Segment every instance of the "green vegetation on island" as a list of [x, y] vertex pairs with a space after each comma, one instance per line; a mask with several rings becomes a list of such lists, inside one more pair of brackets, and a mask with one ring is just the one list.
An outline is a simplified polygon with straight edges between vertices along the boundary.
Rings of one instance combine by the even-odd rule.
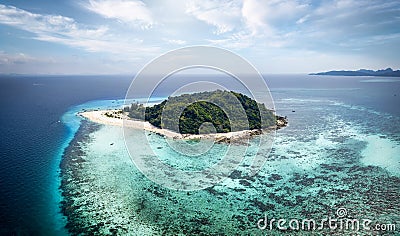
[[[282, 119], [282, 117], [276, 117], [273, 111], [266, 108], [264, 104], [259, 103], [245, 95], [231, 91], [226, 91], [216, 90], [216, 91], [185, 94], [179, 96], [171, 97], [159, 104], [149, 107], [145, 107], [141, 104], [134, 103], [129, 107], [125, 107], [124, 111], [129, 113], [128, 116], [132, 118], [144, 120], [149, 122], [156, 127], [169, 129], [184, 134], [199, 134], [200, 127], [202, 133], [213, 133], [211, 132], [224, 133], [233, 131], [263, 129], [277, 125], [277, 119]], [[208, 122], [210, 125], [202, 125]]]

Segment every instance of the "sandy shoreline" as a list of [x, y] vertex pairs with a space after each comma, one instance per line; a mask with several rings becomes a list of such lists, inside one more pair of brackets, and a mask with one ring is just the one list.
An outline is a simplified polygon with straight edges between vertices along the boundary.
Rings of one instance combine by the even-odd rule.
[[236, 140], [240, 140], [244, 138], [248, 138], [254, 135], [258, 135], [263, 132], [260, 130], [247, 130], [232, 132], [225, 133], [205, 134], [191, 135], [193, 134], [183, 134], [183, 135], [173, 131], [156, 127], [146, 121], [134, 120], [128, 117], [124, 114], [120, 114], [120, 110], [96, 110], [94, 111], [88, 111], [77, 113], [81, 116], [93, 122], [106, 125], [121, 126], [125, 125], [127, 127], [149, 131], [169, 138], [178, 139], [214, 139], [218, 142], [228, 142]]
[[[123, 114], [117, 113], [121, 110], [97, 110], [95, 111], [88, 111], [77, 113], [81, 116], [93, 122], [106, 125], [118, 126], [122, 126], [124, 125], [129, 128], [145, 130], [159, 134], [167, 137], [174, 138], [182, 138], [181, 134], [168, 130], [159, 128], [154, 126], [146, 121], [134, 120], [130, 118]], [[112, 117], [105, 115], [107, 114], [113, 115]]]

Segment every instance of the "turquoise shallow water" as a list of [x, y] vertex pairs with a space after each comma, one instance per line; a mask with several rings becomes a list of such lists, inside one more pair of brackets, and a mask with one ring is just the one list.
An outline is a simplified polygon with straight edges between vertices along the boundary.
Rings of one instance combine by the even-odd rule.
[[[360, 105], [355, 105], [329, 95], [354, 93], [350, 89], [336, 91], [324, 90], [281, 90], [273, 92], [278, 113], [289, 117], [289, 126], [278, 131], [271, 153], [260, 151], [260, 155], [266, 159], [266, 164], [256, 176], [246, 175], [246, 162], [242, 163], [227, 179], [213, 187], [198, 191], [187, 192], [167, 189], [149, 180], [135, 167], [126, 150], [121, 128], [83, 122], [80, 128], [64, 157], [63, 173], [64, 211], [69, 220], [68, 229], [74, 233], [86, 233], [148, 235], [160, 234], [173, 235], [214, 234], [269, 235], [310, 235], [310, 230], [278, 231], [276, 224], [271, 228], [259, 229], [257, 223], [266, 216], [270, 219], [314, 219], [318, 222], [326, 217], [346, 219], [370, 219], [373, 225], [396, 224], [396, 231], [386, 231], [390, 235], [399, 234], [400, 210], [400, 156], [399, 117]], [[152, 135], [151, 139], [166, 163], [182, 168], [195, 169], [212, 164], [212, 157], [185, 159], [172, 154], [160, 136]], [[111, 101], [98, 101], [73, 108], [68, 114], [73, 127], [77, 128], [80, 123], [72, 114], [83, 108], [115, 106]], [[317, 234], [350, 235], [356, 231], [339, 229], [333, 230], [326, 228], [313, 232]], [[139, 144], [144, 140], [137, 140], [138, 146], [134, 155], [149, 155], [142, 152]], [[341, 218], [336, 211], [341, 208], [346, 209], [347, 215]], [[381, 232], [359, 231], [367, 235]], [[214, 148], [221, 151], [225, 148], [222, 144]], [[130, 138], [136, 138], [134, 132]]]

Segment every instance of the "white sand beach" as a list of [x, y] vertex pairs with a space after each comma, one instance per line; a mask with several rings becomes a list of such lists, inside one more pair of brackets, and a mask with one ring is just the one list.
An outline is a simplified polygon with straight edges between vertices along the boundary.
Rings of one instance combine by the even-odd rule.
[[[123, 126], [135, 129], [142, 129], [162, 135], [171, 138], [182, 138], [182, 135], [173, 131], [156, 127], [146, 121], [134, 120], [128, 117], [127, 115], [118, 113], [121, 110], [97, 110], [95, 111], [88, 111], [79, 113], [77, 114], [84, 117], [93, 122], [101, 124], [116, 126]], [[112, 114], [113, 117], [105, 115], [107, 114]]]
[[146, 121], [134, 120], [130, 118], [125, 114], [121, 113], [120, 110], [96, 110], [94, 111], [88, 111], [77, 113], [81, 116], [93, 122], [101, 124], [116, 126], [123, 126], [136, 129], [143, 129], [169, 138], [180, 139], [213, 139], [219, 142], [228, 142], [236, 140], [240, 140], [248, 138], [254, 135], [262, 134], [262, 130], [247, 130], [232, 132], [224, 133], [202, 134], [194, 135], [188, 134], [180, 134], [176, 132], [166, 129], [162, 129], [154, 126]]

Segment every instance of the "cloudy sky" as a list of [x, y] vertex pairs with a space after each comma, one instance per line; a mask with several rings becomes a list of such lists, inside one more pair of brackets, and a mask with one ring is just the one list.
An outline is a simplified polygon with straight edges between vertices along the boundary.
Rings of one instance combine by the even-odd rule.
[[212, 45], [231, 50], [249, 60], [261, 73], [304, 73], [337, 69], [357, 69], [362, 68], [377, 69], [391, 67], [395, 69], [400, 68], [400, 1], [396, 0], [256, 0], [195, 0], [191, 1], [167, 0], [163, 1], [115, 0], [84, 0], [68, 1], [38, 0], [34, 1], [18, 0], [4, 1], [0, 0], [0, 73], [59, 74], [131, 74], [136, 72], [152, 59], [161, 54], [177, 48], [193, 45]]

